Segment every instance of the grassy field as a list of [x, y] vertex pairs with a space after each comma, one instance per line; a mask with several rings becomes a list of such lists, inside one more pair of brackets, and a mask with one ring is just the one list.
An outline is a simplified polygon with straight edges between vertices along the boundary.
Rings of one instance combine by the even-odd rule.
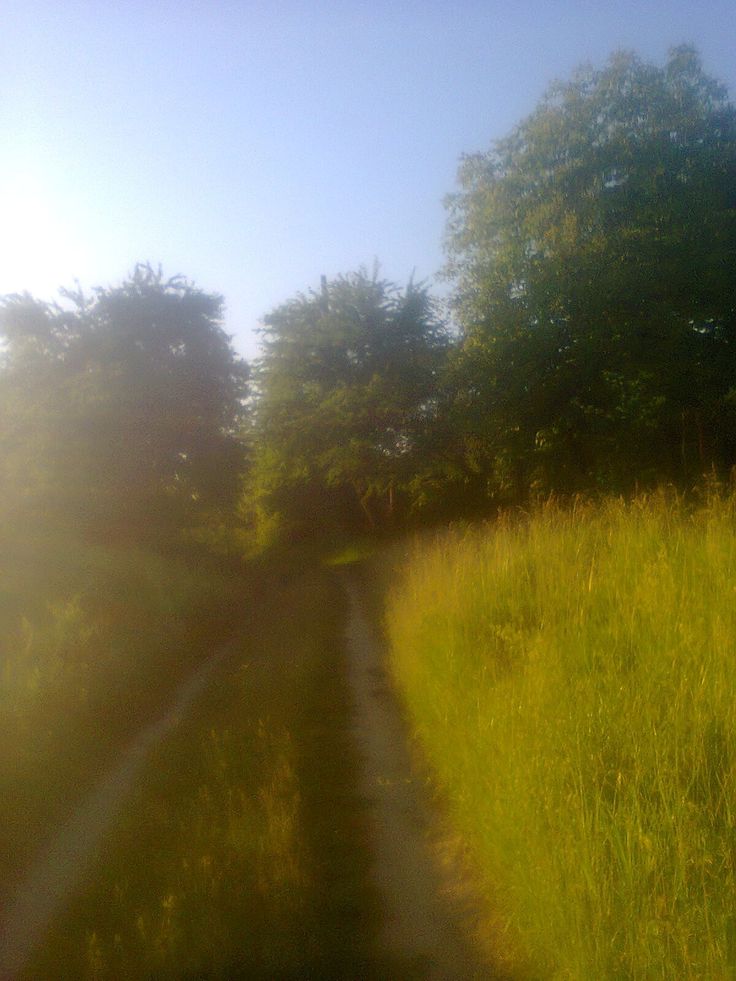
[[373, 901], [364, 884], [367, 862], [359, 805], [352, 786], [357, 763], [347, 733], [348, 700], [340, 666], [343, 597], [332, 575], [312, 567], [308, 570], [267, 571], [248, 601], [248, 616], [213, 684], [172, 736], [157, 748], [102, 853], [95, 876], [54, 929], [32, 967], [31, 978], [87, 979], [152, 978], [368, 977]]
[[195, 569], [181, 562], [140, 551], [91, 547], [74, 540], [23, 538], [4, 532], [0, 537], [0, 819], [0, 880], [7, 889], [47, 836], [130, 737], [155, 714], [177, 682], [232, 630], [235, 614], [233, 583], [210, 569]]
[[416, 545], [404, 559], [389, 598], [387, 616], [394, 671], [418, 735], [449, 806], [452, 822], [466, 845], [488, 906], [486, 942], [521, 977], [585, 980], [596, 979], [732, 979], [736, 974], [736, 703], [733, 660], [736, 649], [736, 503], [716, 498], [689, 509], [666, 495], [633, 501], [545, 508], [479, 528], [453, 531]]

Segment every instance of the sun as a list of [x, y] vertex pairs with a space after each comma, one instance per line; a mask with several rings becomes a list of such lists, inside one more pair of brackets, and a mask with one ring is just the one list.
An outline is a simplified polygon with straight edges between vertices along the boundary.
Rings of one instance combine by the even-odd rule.
[[74, 224], [64, 214], [64, 202], [56, 200], [45, 182], [33, 175], [23, 173], [12, 175], [0, 181], [0, 294], [28, 291], [42, 298], [51, 298], [60, 286], [69, 285], [85, 271], [84, 250], [80, 245]]

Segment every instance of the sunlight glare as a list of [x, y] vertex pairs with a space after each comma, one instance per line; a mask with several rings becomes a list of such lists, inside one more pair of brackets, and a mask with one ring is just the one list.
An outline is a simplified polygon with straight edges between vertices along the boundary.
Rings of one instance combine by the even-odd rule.
[[60, 286], [72, 286], [75, 278], [82, 276], [87, 264], [84, 252], [54, 199], [42, 182], [31, 175], [17, 175], [2, 182], [0, 196], [0, 294], [29, 291], [44, 299], [51, 299]]

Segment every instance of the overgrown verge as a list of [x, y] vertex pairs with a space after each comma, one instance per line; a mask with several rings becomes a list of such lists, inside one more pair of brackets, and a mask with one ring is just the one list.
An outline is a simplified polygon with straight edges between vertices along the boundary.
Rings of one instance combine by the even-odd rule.
[[394, 671], [418, 734], [483, 884], [489, 911], [488, 944], [500, 947], [523, 976], [582, 980], [623, 978], [714, 979], [730, 977], [736, 965], [736, 766], [736, 738], [732, 659], [736, 638], [736, 503], [716, 498], [693, 510], [663, 495], [634, 501], [546, 508], [481, 528], [452, 531], [413, 548], [387, 601]]
[[369, 977], [371, 898], [364, 887], [366, 857], [353, 781], [356, 766], [347, 735], [347, 697], [338, 661], [343, 614], [341, 593], [331, 575], [315, 570], [265, 570], [230, 656], [188, 717], [155, 752], [103, 850], [94, 878], [54, 929], [28, 974], [33, 978], [162, 978]]
[[3, 831], [0, 852], [0, 879], [7, 890], [63, 818], [137, 730], [155, 715], [178, 681], [227, 636], [235, 618], [235, 582], [211, 569], [133, 549], [92, 547], [68, 537], [22, 537], [3, 530], [0, 575], [0, 820]]

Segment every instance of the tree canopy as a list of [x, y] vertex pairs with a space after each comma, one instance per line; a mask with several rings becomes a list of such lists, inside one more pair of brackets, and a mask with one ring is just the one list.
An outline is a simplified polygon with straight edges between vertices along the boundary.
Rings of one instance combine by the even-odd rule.
[[335, 525], [349, 528], [376, 527], [389, 521], [399, 508], [406, 508], [409, 484], [415, 475], [432, 416], [437, 375], [448, 340], [426, 288], [411, 283], [404, 289], [363, 269], [330, 281], [323, 279], [320, 290], [298, 295], [264, 318], [264, 354], [255, 371], [257, 450], [249, 491], [263, 520], [283, 520], [294, 529]]
[[2, 466], [5, 508], [37, 517], [55, 515], [97, 534], [152, 534], [190, 522], [198, 511], [234, 499], [243, 458], [239, 432], [247, 373], [222, 327], [222, 298], [197, 289], [180, 276], [168, 279], [148, 265], [137, 265], [131, 278], [118, 287], [96, 289], [89, 297], [78, 291], [62, 291], [65, 304], [44, 304], [27, 295], [6, 297], [1, 307], [0, 328], [6, 345], [0, 378]]
[[673, 48], [662, 68], [618, 52], [602, 69], [582, 68], [567, 82], [554, 84], [533, 113], [487, 151], [463, 158], [457, 192], [448, 199], [447, 264], [459, 334], [451, 336], [427, 287], [410, 282], [405, 289], [364, 269], [334, 278], [281, 304], [263, 320], [263, 353], [250, 379], [222, 326], [223, 299], [143, 264], [119, 287], [63, 292], [62, 304], [43, 304], [24, 294], [0, 301], [0, 461], [1, 517], [53, 515], [93, 534], [170, 535], [238, 502], [243, 518], [261, 541], [340, 531], [350, 534], [405, 524], [419, 513], [449, 516], [523, 499], [534, 491], [628, 490], [636, 485], [671, 481], [690, 486], [706, 471], [727, 472], [736, 465], [736, 113], [723, 87], [705, 73], [693, 48]]
[[736, 113], [723, 87], [705, 74], [693, 49], [685, 46], [672, 50], [665, 67], [649, 66], [630, 53], [616, 53], [603, 69], [582, 68], [569, 83], [554, 84], [534, 113], [488, 151], [464, 158], [459, 173], [460, 190], [449, 199], [448, 270], [456, 282], [455, 307], [463, 331], [460, 427], [496, 493], [517, 496], [529, 485], [566, 490], [594, 486], [623, 489], [637, 479], [685, 479], [712, 466], [731, 467], [736, 461], [736, 393], [734, 260], [736, 256]]

